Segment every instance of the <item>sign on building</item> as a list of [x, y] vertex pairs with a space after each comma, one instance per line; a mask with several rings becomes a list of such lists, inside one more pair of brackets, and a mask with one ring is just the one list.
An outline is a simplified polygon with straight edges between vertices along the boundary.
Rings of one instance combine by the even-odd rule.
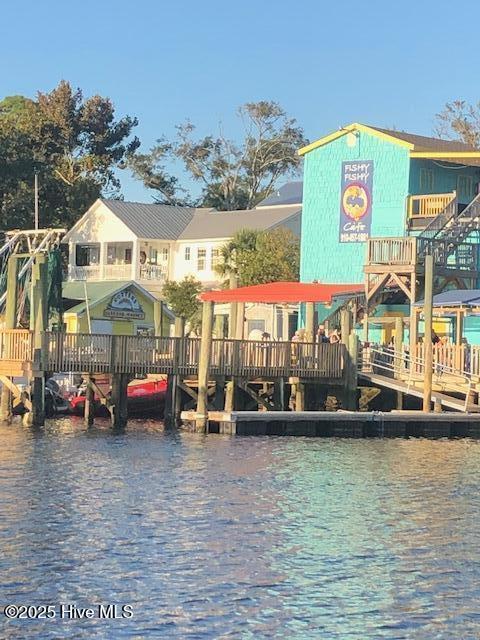
[[372, 209], [373, 161], [342, 162], [340, 220], [339, 239], [340, 243], [349, 242], [365, 242], [370, 236]]
[[141, 306], [133, 292], [127, 289], [119, 292], [114, 295], [104, 312], [104, 316], [108, 318], [121, 319], [145, 319], [145, 314]]

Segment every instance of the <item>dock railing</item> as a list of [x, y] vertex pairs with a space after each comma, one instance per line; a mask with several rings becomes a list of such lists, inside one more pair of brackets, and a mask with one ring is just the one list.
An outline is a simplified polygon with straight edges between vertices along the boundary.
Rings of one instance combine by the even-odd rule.
[[[151, 337], [139, 336], [121, 336], [98, 334], [73, 334], [49, 332], [44, 333], [43, 370], [55, 372], [103, 373], [124, 373], [135, 375], [154, 373], [197, 375], [200, 350], [200, 338]], [[345, 345], [295, 342], [257, 341], [226, 339], [213, 339], [209, 373], [213, 375], [235, 376], [248, 378], [263, 377], [295, 377], [338, 380], [343, 379], [345, 364]]]

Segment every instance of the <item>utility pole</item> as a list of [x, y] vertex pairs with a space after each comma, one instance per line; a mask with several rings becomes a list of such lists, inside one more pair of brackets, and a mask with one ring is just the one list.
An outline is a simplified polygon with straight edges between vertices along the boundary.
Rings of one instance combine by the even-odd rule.
[[428, 254], [425, 258], [425, 277], [424, 314], [424, 346], [425, 350], [424, 354], [424, 368], [425, 366], [424, 379], [423, 412], [430, 412], [431, 408], [432, 385], [433, 371], [433, 349], [432, 336], [433, 324], [432, 320], [433, 312], [433, 279], [434, 275], [433, 256]]
[[39, 211], [38, 190], [38, 175], [37, 171], [35, 171], [34, 178], [34, 183], [35, 205], [35, 230], [39, 230]]

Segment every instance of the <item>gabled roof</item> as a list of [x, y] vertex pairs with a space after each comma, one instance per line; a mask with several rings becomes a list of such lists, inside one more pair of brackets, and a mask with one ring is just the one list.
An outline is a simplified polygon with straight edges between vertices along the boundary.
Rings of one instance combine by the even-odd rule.
[[477, 151], [479, 150], [460, 141], [447, 140], [438, 138], [423, 136], [406, 132], [380, 128], [378, 127], [369, 127], [375, 131], [389, 135], [397, 139], [414, 145], [414, 151], [448, 151], [450, 152]]
[[203, 292], [200, 296], [201, 300], [222, 303], [235, 302], [262, 303], [294, 303], [307, 302], [330, 303], [333, 295], [349, 292], [354, 293], [364, 291], [364, 286], [360, 284], [334, 284], [287, 282], [275, 282], [271, 283], [237, 288], [233, 289]]
[[269, 196], [259, 203], [256, 208], [262, 208], [268, 206], [279, 206], [295, 204], [301, 204], [303, 195], [303, 181], [292, 181], [283, 185], [276, 190]]
[[151, 204], [101, 199], [103, 203], [138, 237], [144, 239], [156, 239], [175, 240], [182, 233], [194, 216], [195, 211], [194, 207], [181, 207], [155, 204]]
[[238, 231], [245, 228], [263, 230], [270, 229], [284, 225], [290, 227], [298, 236], [300, 232], [301, 207], [297, 205], [290, 206], [268, 207], [250, 210], [218, 212], [214, 211], [197, 210], [191, 221], [179, 236], [178, 240], [189, 240], [205, 238], [228, 238], [232, 236]]
[[64, 237], [62, 242], [67, 243], [78, 227], [82, 225], [86, 217], [93, 212], [102, 203], [138, 238], [148, 240], [185, 240], [219, 238], [228, 238], [241, 229], [247, 228], [263, 230], [284, 226], [290, 228], [296, 235], [300, 235], [301, 209], [300, 204], [263, 207], [258, 209], [234, 211], [218, 211], [208, 208], [180, 207], [102, 199], [98, 199]]
[[467, 158], [480, 159], [480, 150], [461, 142], [423, 136], [406, 132], [366, 125], [359, 123], [352, 123], [300, 149], [298, 153], [302, 155], [331, 142], [346, 134], [357, 131], [368, 133], [375, 136], [408, 149], [412, 157], [438, 157], [454, 161], [459, 158]]
[[91, 307], [108, 298], [112, 297], [118, 292], [130, 287], [139, 290], [142, 294], [153, 302], [157, 299], [143, 287], [134, 281], [108, 281], [98, 282], [71, 281], [63, 283], [62, 297], [66, 299], [82, 301], [65, 312], [79, 314], [86, 310], [85, 291], [85, 285], [87, 292], [88, 304]]

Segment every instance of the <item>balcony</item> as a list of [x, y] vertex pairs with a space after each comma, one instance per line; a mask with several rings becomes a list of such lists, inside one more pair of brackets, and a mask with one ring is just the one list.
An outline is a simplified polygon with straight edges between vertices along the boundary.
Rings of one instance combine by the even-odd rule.
[[133, 271], [131, 264], [108, 265], [97, 264], [99, 265], [79, 266], [69, 266], [69, 280], [102, 281], [106, 280], [113, 281], [132, 280]]
[[457, 193], [455, 191], [447, 193], [423, 195], [411, 195], [407, 197], [407, 215], [409, 228], [413, 230], [419, 230], [425, 228], [431, 220], [441, 213], [449, 206], [457, 207]]

